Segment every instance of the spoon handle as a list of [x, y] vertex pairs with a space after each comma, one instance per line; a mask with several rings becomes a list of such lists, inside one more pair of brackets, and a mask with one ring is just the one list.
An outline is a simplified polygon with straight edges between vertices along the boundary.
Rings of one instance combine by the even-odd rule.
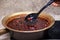
[[41, 8], [39, 12], [36, 14], [38, 15], [46, 8], [54, 2], [56, 0], [50, 0], [45, 6]]

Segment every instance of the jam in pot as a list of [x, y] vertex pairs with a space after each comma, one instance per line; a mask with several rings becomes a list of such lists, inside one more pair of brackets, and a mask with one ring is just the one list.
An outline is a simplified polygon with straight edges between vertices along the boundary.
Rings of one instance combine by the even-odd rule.
[[42, 29], [49, 26], [49, 22], [45, 19], [39, 17], [38, 16], [37, 21], [34, 25], [30, 25], [30, 26], [26, 24], [26, 22], [24, 20], [25, 16], [21, 17], [23, 15], [19, 16], [15, 16], [17, 17], [13, 19], [8, 22], [7, 25], [8, 27], [16, 30], [25, 31], [30, 31]]

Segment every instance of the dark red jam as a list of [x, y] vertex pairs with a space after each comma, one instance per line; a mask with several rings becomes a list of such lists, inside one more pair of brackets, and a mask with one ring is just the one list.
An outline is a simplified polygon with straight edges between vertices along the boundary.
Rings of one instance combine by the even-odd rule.
[[13, 29], [23, 31], [29, 31], [42, 29], [46, 27], [48, 27], [49, 23], [47, 20], [39, 17], [37, 18], [37, 22], [33, 25], [32, 26], [28, 26], [24, 20], [25, 16], [21, 17], [19, 17], [17, 16], [16, 18], [12, 20], [7, 23], [7, 26]]

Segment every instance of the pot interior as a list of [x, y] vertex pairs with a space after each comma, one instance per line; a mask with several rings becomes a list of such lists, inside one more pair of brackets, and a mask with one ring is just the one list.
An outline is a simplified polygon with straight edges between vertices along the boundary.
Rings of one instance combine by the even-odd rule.
[[[53, 17], [51, 15], [44, 13], [42, 13], [38, 16], [44, 19], [48, 20], [49, 24], [49, 26], [39, 30], [27, 31], [21, 31], [10, 28], [7, 26], [7, 23], [15, 18], [17, 18], [15, 17], [20, 15], [21, 17], [25, 16], [26, 16], [31, 13], [33, 12], [17, 12], [19, 13], [10, 14], [12, 15], [7, 15], [7, 16], [3, 18], [2, 23], [7, 29], [17, 32], [22, 32], [27, 33], [36, 32], [43, 31], [50, 28], [51, 26], [52, 28], [52, 24], [53, 25], [55, 21]], [[23, 16], [21, 16], [21, 15], [22, 15]]]

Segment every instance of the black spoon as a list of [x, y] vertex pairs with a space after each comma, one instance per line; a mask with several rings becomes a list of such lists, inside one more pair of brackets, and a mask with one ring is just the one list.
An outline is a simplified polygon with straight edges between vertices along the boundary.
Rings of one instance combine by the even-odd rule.
[[41, 9], [38, 13], [32, 13], [28, 15], [25, 17], [25, 21], [30, 24], [31, 24], [35, 23], [38, 16], [42, 11], [54, 2], [56, 0], [51, 0], [42, 8]]

